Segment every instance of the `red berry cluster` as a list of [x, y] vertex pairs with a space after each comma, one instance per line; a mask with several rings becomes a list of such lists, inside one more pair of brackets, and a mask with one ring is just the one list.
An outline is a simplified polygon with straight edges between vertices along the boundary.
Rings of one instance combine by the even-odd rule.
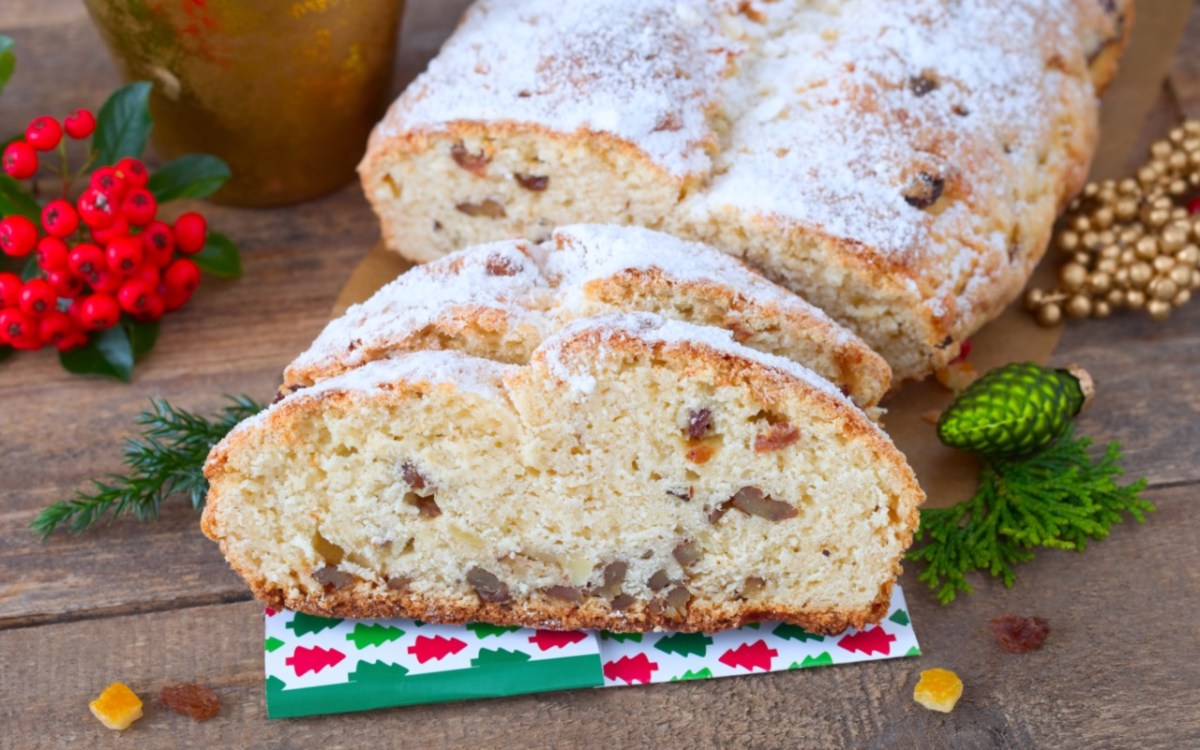
[[[200, 283], [200, 268], [188, 256], [199, 252], [206, 243], [207, 225], [203, 215], [185, 212], [171, 225], [157, 219], [157, 200], [146, 187], [150, 174], [138, 159], [128, 158], [93, 171], [88, 186], [73, 203], [65, 198], [50, 201], [42, 210], [39, 225], [22, 215], [10, 215], [0, 221], [0, 252], [19, 258], [35, 252], [40, 276], [24, 282], [14, 273], [0, 273], [0, 344], [19, 349], [37, 349], [52, 344], [62, 352], [85, 344], [89, 333], [114, 327], [123, 312], [142, 322], [153, 321], [185, 304]], [[80, 109], [60, 123], [52, 117], [38, 117], [29, 124], [24, 139], [8, 144], [2, 158], [4, 171], [15, 179], [27, 179], [37, 174], [40, 153], [58, 148], [64, 134], [77, 140], [89, 137], [96, 127], [93, 113]]]

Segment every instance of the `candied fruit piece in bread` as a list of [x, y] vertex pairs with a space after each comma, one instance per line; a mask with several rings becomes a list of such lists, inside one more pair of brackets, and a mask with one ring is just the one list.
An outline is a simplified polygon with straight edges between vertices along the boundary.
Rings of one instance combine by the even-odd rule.
[[875, 407], [890, 386], [890, 370], [884, 360], [855, 335], [798, 296], [764, 279], [739, 261], [711, 247], [642, 228], [605, 225], [578, 225], [558, 229], [540, 245], [516, 239], [473, 247], [408, 271], [328, 325], [309, 349], [289, 365], [284, 374], [285, 393], [398, 352], [425, 349], [452, 349], [511, 363], [525, 363], [540, 341], [575, 320], [603, 313], [642, 311], [732, 331], [735, 340], [752, 348], [797, 360], [838, 385], [861, 407]]
[[885, 357], [899, 380], [924, 376], [955, 358], [962, 341], [1014, 300], [1045, 250], [1056, 214], [1082, 186], [1098, 139], [1098, 93], [1111, 78], [1129, 33], [1133, 0], [846, 0], [839, 2], [692, 0], [617, 0], [563, 3], [558, 0], [478, 0], [423, 74], [411, 84], [374, 131], [359, 172], [389, 248], [424, 262], [466, 245], [518, 236], [541, 240], [552, 227], [593, 220], [645, 226], [708, 242], [749, 262], [848, 325]]
[[579, 321], [538, 344], [527, 365], [506, 364], [446, 350], [405, 353], [368, 363], [290, 395], [233, 430], [211, 453], [204, 470], [211, 486], [201, 525], [265, 604], [321, 615], [356, 617], [411, 617], [442, 623], [485, 622], [552, 628], [715, 630], [763, 619], [781, 619], [826, 634], [876, 621], [885, 613], [904, 551], [911, 541], [923, 496], [906, 461], [876, 424], [826, 380], [794, 362], [738, 345], [729, 332], [643, 314], [613, 314]]
[[107, 728], [120, 731], [127, 729], [132, 723], [143, 716], [143, 702], [125, 683], [115, 682], [107, 686], [98, 697], [89, 703], [89, 707], [94, 716]]

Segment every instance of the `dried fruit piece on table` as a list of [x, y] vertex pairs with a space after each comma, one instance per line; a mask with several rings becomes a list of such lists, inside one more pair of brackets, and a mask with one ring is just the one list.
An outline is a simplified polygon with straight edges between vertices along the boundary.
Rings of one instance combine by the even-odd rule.
[[947, 713], [953, 710], [963, 692], [963, 684], [960, 678], [952, 671], [940, 668], [921, 671], [920, 679], [914, 687], [913, 699], [927, 709]]
[[1040, 617], [1024, 617], [1013, 615], [1003, 615], [990, 620], [993, 633], [1001, 647], [1012, 653], [1023, 654], [1040, 648], [1050, 631], [1048, 624]]
[[937, 426], [939, 439], [948, 446], [994, 458], [1026, 455], [1046, 446], [1062, 435], [1070, 421], [1090, 401], [1094, 388], [1092, 380], [1084, 370], [1074, 366], [1064, 369], [1047, 368], [1031, 363], [1013, 363], [992, 370], [964, 390], [943, 414]]
[[120, 731], [129, 727], [133, 722], [142, 717], [142, 702], [130, 688], [121, 682], [114, 682], [107, 686], [97, 698], [89, 703], [89, 707], [98, 720], [108, 728]]
[[187, 716], [197, 721], [206, 721], [216, 716], [219, 710], [220, 704], [218, 697], [211, 689], [201, 685], [189, 683], [164, 687], [160, 694], [160, 701], [166, 706], [177, 713]]

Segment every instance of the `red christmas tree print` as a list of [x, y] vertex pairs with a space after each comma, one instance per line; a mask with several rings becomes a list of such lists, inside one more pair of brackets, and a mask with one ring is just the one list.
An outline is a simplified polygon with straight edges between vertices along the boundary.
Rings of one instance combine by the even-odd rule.
[[838, 641], [837, 645], [843, 649], [852, 652], [856, 651], [869, 655], [873, 653], [879, 653], [885, 655], [889, 655], [891, 643], [896, 640], [896, 636], [886, 632], [882, 627], [876, 626], [867, 630], [845, 636]]
[[752, 643], [744, 644], [735, 649], [728, 650], [719, 658], [720, 662], [730, 667], [745, 669], [752, 672], [755, 668], [770, 671], [772, 659], [778, 656], [778, 651], [769, 647], [762, 639]]
[[649, 684], [652, 678], [652, 672], [657, 671], [658, 667], [657, 663], [651, 662], [643, 652], [634, 657], [625, 656], [614, 662], [607, 662], [602, 669], [607, 680], [621, 680], [630, 685], [636, 683]]
[[264, 608], [265, 615], [268, 617], [272, 617], [276, 614], [276, 610], [269, 608]]
[[414, 645], [408, 647], [408, 653], [415, 655], [419, 663], [423, 664], [430, 660], [440, 660], [449, 655], [456, 654], [466, 648], [466, 643], [456, 638], [445, 638], [441, 636], [430, 637], [424, 636], [418, 636]]
[[586, 633], [579, 631], [559, 631], [537, 630], [535, 635], [529, 637], [529, 641], [537, 646], [543, 652], [553, 648], [562, 648], [568, 645], [580, 642], [587, 637]]
[[326, 649], [318, 646], [310, 648], [300, 646], [296, 648], [292, 656], [285, 659], [285, 664], [293, 667], [297, 677], [302, 676], [308, 672], [318, 673], [325, 668], [334, 666], [344, 659], [345, 655], [335, 649]]

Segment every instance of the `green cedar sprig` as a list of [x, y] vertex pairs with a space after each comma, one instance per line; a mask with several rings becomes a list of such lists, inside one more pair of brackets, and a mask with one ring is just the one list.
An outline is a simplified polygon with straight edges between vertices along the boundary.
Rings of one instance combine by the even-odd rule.
[[55, 503], [44, 509], [31, 524], [32, 530], [44, 539], [62, 525], [77, 533], [87, 530], [107, 514], [110, 520], [130, 512], [142, 521], [158, 516], [162, 501], [175, 494], [187, 494], [194, 509], [203, 507], [208, 486], [203, 474], [203, 464], [211, 447], [221, 440], [237, 423], [263, 410], [262, 405], [245, 396], [230, 397], [231, 402], [210, 419], [173, 406], [163, 399], [151, 399], [151, 408], [140, 413], [136, 421], [142, 426], [140, 439], [127, 439], [124, 451], [128, 474], [110, 475], [104, 480], [92, 480], [92, 491], [80, 491], [73, 498]]
[[1144, 478], [1122, 487], [1113, 480], [1122, 474], [1120, 443], [1110, 443], [1101, 457], [1094, 460], [1088, 450], [1092, 440], [1075, 437], [1073, 424], [1059, 439], [1041, 452], [1022, 460], [1000, 459], [985, 461], [977, 493], [968, 500], [946, 509], [923, 509], [916, 541], [925, 543], [910, 550], [907, 558], [926, 564], [919, 578], [935, 590], [940, 603], [949, 604], [960, 593], [972, 593], [965, 574], [979, 570], [1000, 578], [1008, 588], [1015, 583], [1015, 565], [1033, 559], [1035, 547], [1083, 551], [1089, 539], [1105, 539], [1113, 524], [1122, 521], [1126, 513], [1140, 523], [1155, 507], [1140, 496], [1147, 482]]

